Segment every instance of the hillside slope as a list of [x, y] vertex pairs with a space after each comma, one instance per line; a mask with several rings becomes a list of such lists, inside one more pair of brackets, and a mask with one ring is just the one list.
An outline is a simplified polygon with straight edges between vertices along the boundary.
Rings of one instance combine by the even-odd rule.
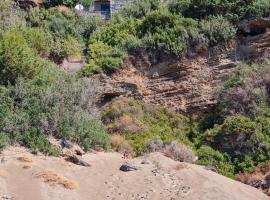
[[[31, 199], [40, 200], [57, 200], [61, 199], [72, 200], [74, 199], [79, 200], [104, 200], [149, 199], [162, 200], [166, 199], [201, 200], [212, 200], [216, 199], [223, 200], [254, 200], [256, 199], [265, 200], [269, 198], [259, 190], [206, 170], [201, 166], [176, 162], [158, 153], [154, 153], [146, 156], [130, 160], [127, 162], [139, 168], [137, 171], [125, 172], [120, 171], [119, 168], [124, 162], [120, 154], [114, 153], [90, 153], [83, 156], [83, 159], [91, 164], [91, 167], [84, 167], [71, 164], [60, 158], [39, 156], [34, 156], [24, 149], [16, 147], [6, 149], [1, 155], [0, 174], [0, 194], [1, 198], [27, 200]], [[65, 179], [67, 184], [62, 184], [68, 188], [68, 182], [74, 185], [73, 189], [66, 189], [61, 185], [53, 184], [53, 178], [48, 182], [44, 182], [42, 178], [36, 176], [46, 172], [49, 170], [59, 175], [58, 180]], [[148, 164], [141, 164], [143, 160], [148, 162]], [[19, 157], [23, 157], [23, 161], [18, 160]]]

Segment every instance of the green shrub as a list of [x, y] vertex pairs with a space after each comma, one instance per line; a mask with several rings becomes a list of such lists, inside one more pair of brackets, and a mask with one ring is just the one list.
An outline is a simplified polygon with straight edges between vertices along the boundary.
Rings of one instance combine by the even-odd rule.
[[65, 55], [65, 57], [72, 56], [80, 56], [82, 55], [82, 51], [83, 47], [82, 42], [77, 40], [76, 38], [69, 36], [68, 37], [62, 40], [61, 41], [61, 45]]
[[123, 62], [124, 59], [126, 55], [124, 51], [121, 49], [116, 47], [112, 48], [112, 47], [102, 42], [94, 42], [89, 45], [89, 52], [87, 60], [88, 65], [87, 63], [80, 71], [80, 75], [85, 76], [89, 76], [89, 75], [98, 73], [102, 72], [109, 73], [113, 72], [122, 66]]
[[93, 40], [101, 41], [109, 45], [114, 46], [120, 44], [128, 35], [128, 34], [127, 30], [123, 29], [122, 30], [121, 24], [109, 24], [109, 25], [101, 29], [99, 29], [95, 32], [94, 32], [93, 36]]
[[129, 36], [127, 35], [136, 34], [138, 25], [139, 25], [141, 21], [137, 19], [131, 18], [117, 19], [119, 18], [113, 18], [107, 25], [96, 30], [93, 34], [92, 41], [99, 41], [104, 43], [110, 46], [118, 46]]
[[229, 115], [240, 114], [245, 115], [249, 117], [254, 118], [264, 112], [269, 105], [268, 96], [268, 85], [270, 65], [266, 62], [262, 64], [244, 65], [246, 64], [239, 65], [235, 73], [225, 82], [223, 87], [218, 93], [219, 104], [222, 111], [223, 116]]
[[72, 32], [72, 28], [71, 28], [69, 23], [67, 19], [62, 17], [53, 17], [49, 23], [48, 27], [50, 31], [56, 35], [56, 36], [62, 38], [66, 38], [70, 32], [71, 34]]
[[123, 60], [121, 58], [117, 57], [106, 57], [104, 58], [99, 62], [101, 67], [105, 73], [108, 73], [113, 72], [117, 69], [121, 67], [123, 63]]
[[235, 172], [241, 172], [246, 171], [250, 172], [255, 169], [255, 166], [268, 160], [270, 155], [268, 150], [270, 147], [270, 139], [266, 133], [262, 131], [262, 126], [254, 121], [246, 117], [242, 116], [233, 116], [226, 119], [222, 125], [218, 125], [211, 129], [207, 130], [204, 136], [204, 140], [208, 142], [215, 149], [219, 150], [219, 151], [228, 153], [232, 159], [235, 166]]
[[252, 1], [232, 0], [222, 1], [202, 0], [191, 0], [190, 8], [189, 9], [186, 13], [186, 15], [190, 17], [202, 19], [203, 18], [207, 18], [207, 16], [216, 15], [222, 15], [227, 16], [231, 19], [235, 21], [238, 21], [242, 16], [246, 6], [250, 4]]
[[217, 170], [217, 172], [225, 176], [231, 177], [233, 178], [235, 173], [233, 163], [231, 163], [230, 158], [226, 153], [224, 154], [218, 151], [216, 151], [210, 147], [208, 146], [202, 146], [201, 148], [197, 150], [198, 159], [196, 163], [200, 165], [204, 165], [208, 167], [215, 167], [213, 168]]
[[10, 0], [1, 0], [0, 3], [0, 34], [1, 34], [6, 31], [9, 31], [14, 28], [17, 28], [24, 25], [25, 23], [25, 18], [24, 20], [25, 13], [18, 7], [14, 1]]
[[101, 17], [94, 16], [92, 17], [88, 17], [86, 18], [82, 17], [78, 19], [76, 23], [78, 24], [78, 29], [80, 30], [81, 34], [84, 38], [86, 42], [89, 42], [90, 37], [93, 33], [95, 31], [99, 28], [103, 26], [105, 22], [104, 21]]
[[219, 15], [220, 16], [215, 16], [211, 17], [207, 20], [202, 20], [200, 23], [200, 27], [202, 31], [208, 38], [211, 44], [217, 44], [220, 42], [226, 42], [233, 38], [234, 37], [236, 33], [236, 29], [234, 27], [228, 20], [223, 17]]
[[96, 63], [101, 57], [105, 57], [107, 54], [107, 52], [112, 48], [109, 45], [105, 44], [102, 42], [97, 42], [93, 43], [90, 43], [88, 47], [89, 50], [88, 55], [88, 61], [89, 63], [91, 59], [92, 60]]
[[192, 145], [187, 136], [188, 130], [188, 119], [181, 115], [174, 113], [174, 112], [164, 108], [156, 108], [142, 102], [124, 98], [118, 98], [113, 101], [103, 112], [103, 120], [106, 124], [107, 128], [111, 134], [118, 134], [120, 133], [124, 134], [125, 139], [130, 143], [133, 148], [135, 155], [141, 155], [151, 150], [151, 141], [157, 137], [161, 140], [166, 144], [168, 144], [175, 140], [182, 143], [192, 146]]
[[[40, 151], [47, 154], [51, 154], [55, 155], [57, 152], [51, 146], [47, 139], [48, 136], [53, 136], [57, 138], [66, 138], [81, 145], [86, 149], [91, 148], [109, 148], [110, 140], [99, 120], [98, 112], [95, 106], [95, 82], [88, 80], [77, 80], [68, 76], [53, 65], [47, 62], [47, 67], [41, 70], [41, 72], [31, 80], [18, 79], [16, 83], [0, 90], [0, 133], [8, 137], [11, 143], [17, 143], [30, 148], [34, 151]], [[5, 137], [1, 137], [1, 143], [5, 143]]]
[[9, 138], [5, 133], [1, 132], [0, 135], [0, 151], [5, 147], [10, 144], [10, 139]]
[[13, 32], [8, 32], [3, 36], [3, 40], [0, 43], [0, 68], [1, 82], [5, 84], [9, 82], [14, 83], [19, 76], [27, 78], [32, 78], [40, 69], [42, 63], [40, 59], [34, 50], [28, 46], [27, 42], [24, 38], [22, 34], [17, 31], [11, 31]]
[[188, 11], [191, 4], [191, 1], [189, 0], [171, 0], [168, 5], [168, 8], [170, 12], [176, 14], [180, 16], [184, 16], [187, 15], [187, 11]]
[[268, 0], [256, 0], [252, 1], [251, 5], [250, 5], [247, 7], [245, 17], [269, 17], [270, 15], [270, 1]]
[[50, 36], [46, 36], [50, 33], [46, 33], [42, 30], [38, 28], [23, 28], [23, 29], [19, 31], [22, 31], [22, 34], [27, 42], [28, 46], [36, 50], [39, 56], [44, 57], [48, 57], [50, 52], [49, 39]]
[[189, 42], [192, 38], [192, 37], [196, 35], [197, 29], [197, 24], [194, 20], [186, 18], [179, 18], [175, 15], [172, 14], [165, 10], [158, 10], [150, 13], [146, 15], [145, 19], [143, 20], [141, 24], [138, 28], [139, 32], [139, 38], [142, 38], [146, 49], [153, 51], [158, 51], [170, 55], [180, 56], [187, 50]]
[[132, 35], [129, 35], [123, 42], [122, 44], [125, 49], [129, 52], [131, 53], [141, 50], [143, 50], [143, 41], [137, 37]]
[[34, 27], [42, 27], [42, 26], [44, 22], [45, 15], [44, 14], [44, 10], [39, 8], [40, 7], [32, 7], [30, 8], [29, 8], [26, 19], [29, 26]]
[[121, 15], [136, 18], [141, 18], [145, 16], [148, 13], [154, 10], [156, 10], [158, 9], [160, 5], [160, 1], [158, 0], [146, 0], [140, 1], [142, 0], [139, 0], [135, 1], [131, 4], [125, 7], [120, 11], [121, 13]]
[[97, 74], [102, 73], [102, 68], [100, 66], [96, 65], [94, 61], [92, 60], [91, 60], [81, 68], [79, 72], [79, 75], [83, 77], [87, 77], [93, 75], [93, 74]]
[[41, 152], [48, 155], [53, 156], [58, 156], [59, 154], [58, 150], [54, 147], [52, 145], [47, 139], [46, 136], [38, 132], [39, 131], [33, 128], [30, 132], [23, 134], [21, 139], [17, 142], [22, 145], [29, 148], [33, 151], [33, 153]]
[[79, 128], [78, 133], [81, 138], [79, 143], [83, 145], [83, 146], [86, 150], [90, 148], [99, 149], [101, 148], [107, 150], [109, 149], [111, 142], [110, 138], [106, 132], [103, 126], [97, 124], [97, 122], [88, 122]]

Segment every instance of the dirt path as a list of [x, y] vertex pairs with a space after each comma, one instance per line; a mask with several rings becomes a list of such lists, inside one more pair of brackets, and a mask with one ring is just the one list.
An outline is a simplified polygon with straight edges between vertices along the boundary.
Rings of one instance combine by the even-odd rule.
[[78, 74], [77, 73], [81, 68], [84, 64], [84, 63], [83, 61], [80, 61], [76, 62], [68, 62], [67, 65], [66, 70], [69, 74], [74, 75]]
[[[176, 162], [157, 153], [151, 154], [149, 156], [138, 158], [128, 161], [129, 164], [138, 167], [138, 171], [123, 172], [118, 169], [124, 162], [119, 153], [90, 153], [82, 157], [83, 160], [91, 164], [91, 167], [85, 167], [74, 165], [63, 160], [63, 158], [58, 158], [39, 156], [34, 156], [24, 149], [15, 147], [5, 150], [0, 156], [0, 160], [4, 160], [0, 164], [0, 199], [25, 200], [57, 200], [61, 199], [70, 200], [170, 200], [254, 200], [266, 200], [270, 198], [256, 189], [206, 170], [199, 166]], [[46, 170], [51, 170], [60, 175], [57, 179], [62, 179], [72, 181], [77, 183], [77, 187], [72, 190], [66, 188], [60, 184], [52, 184], [35, 175]], [[31, 158], [32, 162], [23, 162], [16, 159], [21, 156]], [[146, 160], [148, 164], [142, 164], [142, 160]]]

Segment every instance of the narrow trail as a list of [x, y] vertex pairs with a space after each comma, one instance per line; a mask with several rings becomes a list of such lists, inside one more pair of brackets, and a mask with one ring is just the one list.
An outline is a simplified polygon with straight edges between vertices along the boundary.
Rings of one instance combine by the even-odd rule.
[[76, 75], [77, 73], [85, 63], [82, 59], [81, 61], [68, 62], [67, 64], [66, 71], [71, 75]]

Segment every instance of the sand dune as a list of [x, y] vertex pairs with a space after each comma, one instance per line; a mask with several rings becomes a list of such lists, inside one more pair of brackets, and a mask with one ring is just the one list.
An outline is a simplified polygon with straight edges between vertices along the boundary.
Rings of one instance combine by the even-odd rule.
[[[166, 157], [159, 153], [154, 153], [146, 156], [130, 160], [127, 162], [138, 168], [138, 171], [123, 172], [118, 169], [125, 162], [118, 153], [88, 153], [81, 158], [91, 164], [91, 167], [78, 166], [67, 162], [62, 158], [58, 158], [32, 155], [26, 149], [18, 147], [10, 147], [1, 154], [0, 173], [0, 199], [29, 200], [131, 200], [137, 200], [141, 199], [150, 200], [202, 200], [265, 200], [270, 198], [259, 190], [227, 178], [207, 170], [200, 166], [189, 164], [176, 162]], [[146, 164], [142, 164], [143, 160], [149, 162]], [[26, 157], [26, 159], [17, 159], [20, 157]], [[72, 184], [71, 187], [65, 185]]]

